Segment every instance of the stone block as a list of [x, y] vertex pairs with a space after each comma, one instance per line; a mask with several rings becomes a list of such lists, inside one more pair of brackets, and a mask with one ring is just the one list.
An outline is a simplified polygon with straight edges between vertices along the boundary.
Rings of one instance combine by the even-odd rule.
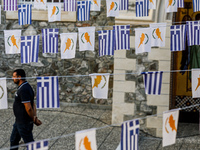
[[[38, 10], [32, 10], [32, 20], [47, 21], [48, 21], [48, 11]], [[76, 12], [62, 11], [61, 14], [62, 12], [61, 17], [61, 21], [76, 22]], [[6, 14], [6, 19], [18, 19], [18, 13], [14, 13], [11, 11], [7, 11]]]
[[135, 48], [135, 36], [130, 36], [130, 48]]
[[159, 70], [166, 71], [170, 71], [170, 67], [171, 69], [170, 64], [171, 64], [170, 61], [159, 61]]
[[163, 73], [163, 78], [162, 79], [163, 83], [169, 83], [170, 85], [170, 73]]
[[124, 120], [123, 121], [124, 115], [134, 115], [134, 109], [135, 105], [133, 104], [127, 104], [123, 103], [125, 104], [113, 104], [112, 109], [112, 124], [121, 124]]
[[170, 38], [170, 26], [169, 26], [167, 27], [166, 28], [166, 36], [164, 37], [169, 38]]
[[114, 53], [114, 58], [126, 58], [126, 50], [115, 50]]
[[125, 81], [125, 75], [126, 71], [124, 70], [114, 70], [114, 75], [115, 73], [114, 77], [114, 81], [120, 81], [118, 80]]
[[113, 105], [116, 104], [123, 104], [124, 102], [125, 97], [125, 93], [123, 92], [113, 92]]
[[[164, 94], [169, 94], [170, 92], [170, 84], [166, 84], [162, 83], [161, 95]], [[163, 82], [164, 82], [164, 81], [163, 80]]]
[[170, 46], [171, 42], [170, 41], [170, 37], [166, 37], [165, 40], [165, 47], [161, 47], [162, 50], [162, 48], [169, 49], [170, 51]]
[[147, 118], [146, 123], [147, 123], [147, 127], [150, 128], [162, 128], [162, 117], [149, 117], [151, 118]]
[[118, 69], [119, 71], [119, 69], [124, 70], [135, 70], [136, 68], [136, 60], [134, 59], [123, 59], [115, 58], [114, 61], [114, 69]]
[[113, 92], [135, 92], [135, 82], [131, 81], [124, 81], [126, 82], [120, 81], [115, 81], [114, 83]]
[[151, 52], [147, 53], [149, 54], [148, 57], [149, 60], [169, 60], [170, 62], [171, 58], [171, 51], [168, 49], [161, 49], [163, 50], [159, 49], [153, 48], [152, 47]]
[[167, 106], [165, 107], [169, 106], [169, 95], [147, 95], [147, 105], [156, 106]]
[[156, 137], [158, 137], [162, 138], [162, 128], [156, 128]]
[[160, 114], [164, 112], [164, 111], [168, 111], [169, 109], [169, 107], [167, 106], [158, 106], [157, 109], [157, 114]]

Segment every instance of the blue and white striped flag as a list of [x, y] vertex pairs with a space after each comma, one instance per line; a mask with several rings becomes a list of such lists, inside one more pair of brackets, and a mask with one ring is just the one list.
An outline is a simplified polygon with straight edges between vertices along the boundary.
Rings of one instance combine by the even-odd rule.
[[30, 4], [24, 4], [22, 5], [18, 5], [18, 17], [19, 25], [22, 25], [31, 24], [32, 14], [32, 5]]
[[4, 0], [4, 11], [17, 11], [17, 0]]
[[178, 0], [178, 8], [184, 8], [184, 0]]
[[58, 37], [59, 29], [42, 29], [42, 33], [43, 49], [43, 53], [58, 53]]
[[83, 21], [90, 20], [90, 5], [91, 5], [90, 1], [78, 1], [77, 4], [77, 13], [78, 21]]
[[64, 0], [64, 11], [76, 11], [77, 0]]
[[115, 31], [115, 50], [124, 50], [122, 49], [130, 50], [130, 25], [115, 25], [117, 26], [113, 26], [113, 30]]
[[98, 31], [99, 43], [99, 56], [108, 55], [114, 55], [114, 31], [112, 30], [105, 30], [101, 31]]
[[186, 30], [187, 34], [188, 46], [196, 45], [200, 45], [200, 21], [187, 21], [186, 24]]
[[144, 81], [145, 89], [146, 94], [155, 95], [160, 95], [161, 91], [162, 81], [162, 76], [163, 72], [161, 71], [157, 71], [159, 72], [145, 72], [141, 73], [145, 76], [143, 76]]
[[27, 63], [34, 62], [38, 62], [38, 58], [39, 46], [39, 35], [35, 35], [37, 36], [22, 36], [21, 39], [21, 63]]
[[197, 12], [200, 11], [200, 0], [193, 0], [193, 12]]
[[140, 17], [149, 16], [149, 0], [136, 0], [136, 17]]
[[58, 78], [57, 76], [53, 76], [51, 77], [37, 77], [37, 108], [59, 108], [59, 91]]
[[132, 120], [130, 121], [124, 122], [121, 126], [121, 150], [138, 150], [139, 148], [138, 149], [139, 133], [139, 120]]
[[128, 6], [129, 6], [128, 0], [120, 0], [119, 3], [119, 10], [128, 10]]
[[27, 150], [48, 150], [48, 141], [42, 140], [44, 141], [39, 141], [32, 143], [27, 146]]
[[170, 41], [171, 39], [170, 50], [173, 51], [180, 51], [185, 50], [186, 34], [186, 30], [185, 25], [174, 25], [170, 27]]

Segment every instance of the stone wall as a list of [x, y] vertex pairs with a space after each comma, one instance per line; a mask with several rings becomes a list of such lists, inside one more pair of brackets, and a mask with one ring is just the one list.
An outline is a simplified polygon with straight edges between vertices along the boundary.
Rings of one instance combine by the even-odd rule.
[[[81, 22], [79, 21], [72, 23], [66, 22], [62, 22], [50, 23], [47, 21], [32, 21], [32, 25], [22, 26], [18, 25], [18, 20], [6, 20], [5, 13], [6, 12], [2, 11], [2, 24], [0, 27], [1, 30], [0, 35], [1, 39], [0, 42], [0, 77], [4, 77], [11, 78], [13, 70], [17, 68], [24, 68], [27, 74], [27, 77], [44, 76], [54, 76], [83, 75], [87, 75], [91, 73], [113, 73], [113, 63], [114, 59], [110, 56], [98, 57], [98, 37], [97, 32], [95, 34], [95, 52], [87, 51], [83, 52], [79, 52], [79, 46], [77, 40], [77, 46], [76, 55], [74, 59], [61, 59], [60, 54], [60, 40], [59, 38], [58, 54], [42, 54], [42, 39], [40, 35], [39, 63], [21, 64], [21, 58], [20, 54], [5, 54], [5, 51], [3, 30], [8, 30], [21, 29], [24, 36], [41, 34], [41, 28], [60, 28], [60, 33], [74, 32], [78, 32], [78, 27], [95, 26], [97, 31], [101, 30], [107, 30], [112, 29], [112, 25], [114, 25], [114, 17], [106, 17], [106, 1], [102, 1], [101, 8], [101, 12], [91, 12], [90, 21]], [[110, 76], [109, 89], [109, 95], [107, 100], [99, 99], [94, 99], [92, 96], [91, 81], [90, 77], [69, 77], [71, 78], [61, 77], [59, 79], [59, 94], [61, 102], [76, 103], [92, 103], [106, 105], [112, 105], [112, 94], [113, 76]], [[13, 99], [16, 88], [12, 80], [7, 80], [8, 94], [8, 98]], [[36, 92], [36, 79], [28, 79], [28, 80]]]

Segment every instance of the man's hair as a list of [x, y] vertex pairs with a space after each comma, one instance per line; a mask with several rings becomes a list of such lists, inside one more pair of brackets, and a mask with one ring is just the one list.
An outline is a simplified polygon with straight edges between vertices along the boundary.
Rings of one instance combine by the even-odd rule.
[[22, 69], [17, 69], [13, 71], [13, 73], [16, 72], [17, 76], [21, 76], [23, 79], [20, 80], [25, 80], [26, 75], [24, 70]]

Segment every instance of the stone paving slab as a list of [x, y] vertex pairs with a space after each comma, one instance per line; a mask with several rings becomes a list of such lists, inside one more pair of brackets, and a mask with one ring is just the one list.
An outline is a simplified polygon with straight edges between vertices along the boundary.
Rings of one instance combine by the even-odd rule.
[[[112, 127], [104, 127], [111, 124], [111, 110], [98, 109], [81, 106], [62, 106], [58, 109], [52, 109], [38, 110], [38, 116], [44, 124], [38, 127], [34, 126], [33, 134], [35, 140], [48, 139], [65, 135], [74, 134], [67, 137], [51, 140], [49, 142], [49, 150], [75, 150], [75, 132], [87, 129], [94, 128], [101, 128], [96, 130], [96, 134], [97, 144], [98, 150], [115, 150], [120, 142], [121, 130], [120, 126]], [[141, 131], [139, 137], [139, 149], [142, 150], [191, 150], [195, 150], [200, 149], [200, 135], [193, 136], [196, 134], [199, 134], [199, 124], [193, 124], [179, 123], [176, 144], [162, 148], [162, 138], [155, 138], [152, 136], [148, 135]], [[1, 115], [0, 124], [0, 148], [4, 148], [9, 147], [9, 140], [14, 120], [12, 109], [8, 109], [6, 110], [0, 110], [0, 117]], [[26, 148], [22, 147], [18, 150], [25, 150]], [[13, 108], [11, 104], [9, 104], [9, 108]]]

